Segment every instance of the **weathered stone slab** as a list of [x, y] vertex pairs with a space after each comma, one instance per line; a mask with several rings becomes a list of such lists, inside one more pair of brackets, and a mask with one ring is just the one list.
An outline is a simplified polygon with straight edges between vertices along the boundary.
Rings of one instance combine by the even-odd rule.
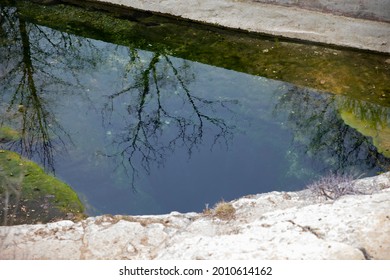
[[[253, 0], [215, 0], [211, 1], [201, 0], [192, 0], [188, 1], [174, 0], [90, 0], [88, 1], [112, 4], [168, 15], [205, 23], [219, 25], [225, 27], [278, 36], [341, 46], [350, 47], [381, 52], [390, 53], [390, 23], [341, 16], [304, 9], [297, 7], [289, 7], [260, 3]], [[65, 2], [79, 2], [72, 0], [65, 0]]]
[[269, 4], [274, 4], [290, 6], [295, 6], [303, 8], [332, 13], [337, 15], [350, 16], [360, 18], [372, 19], [375, 20], [390, 21], [390, 2], [387, 0], [344, 0], [342, 1], [338, 0], [252, 0], [258, 2]]

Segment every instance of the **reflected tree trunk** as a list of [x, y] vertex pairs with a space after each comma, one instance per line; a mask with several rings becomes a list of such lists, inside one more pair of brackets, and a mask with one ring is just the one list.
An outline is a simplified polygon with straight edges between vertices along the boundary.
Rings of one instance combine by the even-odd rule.
[[[35, 152], [33, 148], [36, 143], [40, 142], [42, 149], [39, 151], [43, 152], [42, 158], [44, 166], [49, 166], [54, 171], [53, 145], [49, 135], [48, 118], [49, 113], [45, 111], [43, 101], [40, 97], [37, 90], [34, 79], [34, 67], [31, 58], [31, 54], [29, 37], [25, 21], [19, 18], [19, 25], [23, 51], [23, 62], [24, 66], [23, 71], [23, 76], [20, 84], [22, 88], [21, 94], [22, 98], [20, 99], [19, 110], [22, 114], [22, 142], [23, 149], [26, 153], [27, 157], [31, 158]], [[28, 96], [25, 95], [24, 88], [28, 90]]]

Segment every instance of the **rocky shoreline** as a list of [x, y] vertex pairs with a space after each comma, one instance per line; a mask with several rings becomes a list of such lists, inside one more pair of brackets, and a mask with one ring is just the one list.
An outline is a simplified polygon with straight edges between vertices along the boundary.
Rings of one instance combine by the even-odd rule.
[[202, 213], [184, 213], [173, 212], [167, 215], [145, 216], [113, 216], [107, 215], [88, 218], [80, 222], [62, 221], [46, 224], [0, 227], [0, 259], [170, 259], [288, 259], [303, 260], [326, 259], [371, 259], [386, 260], [390, 259], [390, 216], [388, 211], [390, 204], [390, 172], [374, 177], [361, 179], [353, 182], [353, 188], [360, 194], [343, 196], [333, 201], [308, 190], [297, 192], [274, 192], [248, 196], [227, 203], [230, 215], [219, 214], [217, 209], [207, 209]]

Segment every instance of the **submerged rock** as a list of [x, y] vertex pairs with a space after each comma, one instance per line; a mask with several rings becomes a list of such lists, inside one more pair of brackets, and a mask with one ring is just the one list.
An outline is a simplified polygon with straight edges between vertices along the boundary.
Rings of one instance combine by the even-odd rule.
[[[345, 195], [334, 201], [317, 196], [309, 190], [287, 193], [275, 192], [244, 197], [229, 203], [235, 210], [231, 219], [221, 219], [216, 215], [192, 213], [183, 214], [176, 212], [167, 215], [145, 216], [95, 216], [79, 222], [64, 221], [42, 225], [24, 225], [9, 227], [0, 227], [0, 259], [225, 259], [390, 259], [390, 216], [388, 211], [390, 204], [390, 172], [376, 177], [358, 180], [354, 183], [365, 195]], [[212, 213], [215, 209], [207, 209]]]

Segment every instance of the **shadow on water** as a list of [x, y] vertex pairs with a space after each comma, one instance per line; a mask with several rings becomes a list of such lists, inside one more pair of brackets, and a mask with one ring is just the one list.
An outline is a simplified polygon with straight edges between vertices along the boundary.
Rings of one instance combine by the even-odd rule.
[[[164, 19], [156, 25], [154, 16], [137, 17], [137, 22], [120, 19], [99, 12], [99, 25], [96, 21], [80, 22], [97, 13], [60, 5], [47, 7], [50, 11], [42, 12], [42, 7], [20, 2], [17, 6], [5, 5], [6, 1], [0, 1], [0, 124], [0, 149], [14, 151], [42, 165], [46, 171], [65, 181], [82, 197], [90, 213], [146, 214], [173, 211], [200, 211], [205, 205], [222, 199], [232, 199], [246, 194], [280, 190], [296, 190], [317, 177], [332, 172], [371, 176], [389, 168], [389, 132], [388, 65], [384, 62], [386, 57], [375, 54], [366, 54], [259, 38], [225, 34], [192, 27], [187, 23], [178, 27], [186, 36], [168, 35], [166, 28], [172, 28], [172, 22]], [[356, 75], [356, 64], [366, 60], [369, 65], [359, 65], [365, 78]], [[349, 95], [330, 95], [321, 90], [328, 90]], [[356, 59], [352, 66], [343, 63], [350, 57]], [[260, 49], [246, 47], [261, 44]], [[244, 55], [238, 56], [237, 49], [241, 49]], [[66, 10], [68, 21], [62, 20]], [[371, 93], [356, 96], [365, 90]], [[291, 83], [273, 80], [274, 77]], [[306, 87], [316, 87], [319, 92]], [[59, 17], [54, 23], [52, 16]], [[375, 73], [367, 71], [373, 67]]]

